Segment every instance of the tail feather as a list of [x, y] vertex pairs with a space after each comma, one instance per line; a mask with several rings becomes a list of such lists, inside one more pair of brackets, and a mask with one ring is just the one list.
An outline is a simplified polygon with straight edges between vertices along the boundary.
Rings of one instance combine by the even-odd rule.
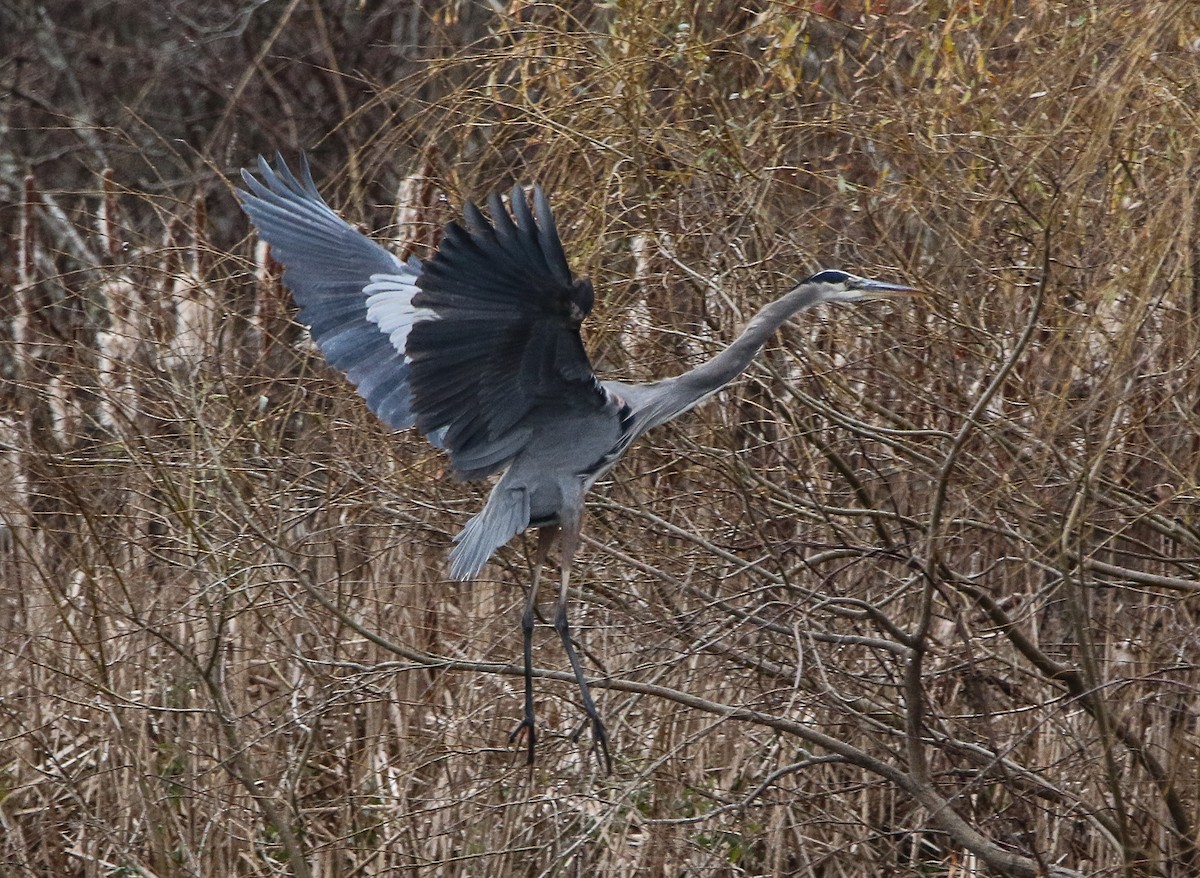
[[457, 580], [464, 580], [476, 577], [494, 552], [527, 527], [530, 519], [530, 507], [528, 491], [523, 487], [509, 487], [499, 484], [492, 492], [482, 511], [470, 520], [464, 528], [454, 539], [456, 545], [451, 554], [451, 577]]

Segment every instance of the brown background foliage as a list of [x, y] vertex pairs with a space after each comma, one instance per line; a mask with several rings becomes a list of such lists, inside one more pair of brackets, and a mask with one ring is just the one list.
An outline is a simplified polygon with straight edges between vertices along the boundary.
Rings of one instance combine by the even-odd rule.
[[[0, 3], [0, 726], [0, 871], [16, 875], [594, 875], [1195, 874], [1200, 803], [1200, 609], [1200, 16], [1191, 2], [770, 2], [615, 0], [606, 3], [94, 2]], [[514, 541], [474, 584], [445, 580], [445, 550], [487, 488], [446, 480], [439, 455], [415, 437], [390, 435], [310, 347], [232, 195], [236, 169], [273, 150], [311, 152], [319, 185], [339, 211], [397, 248], [423, 254], [463, 199], [535, 179], [551, 192], [572, 265], [598, 282], [598, 308], [584, 330], [599, 372], [638, 380], [675, 373], [721, 348], [754, 311], [806, 271], [835, 266], [922, 285], [923, 302], [810, 312], [785, 328], [739, 385], [641, 443], [594, 493], [572, 597], [581, 646], [614, 739], [616, 771], [607, 777], [573, 733], [582, 717], [553, 632], [539, 628], [535, 656], [542, 741], [533, 771], [506, 739], [520, 713], [518, 614], [528, 567], [525, 540]]]

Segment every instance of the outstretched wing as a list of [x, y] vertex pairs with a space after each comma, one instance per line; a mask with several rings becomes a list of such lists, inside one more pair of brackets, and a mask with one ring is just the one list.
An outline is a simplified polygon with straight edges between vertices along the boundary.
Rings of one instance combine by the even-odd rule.
[[434, 313], [437, 319], [415, 322], [406, 342], [418, 428], [441, 437], [460, 473], [471, 477], [495, 470], [534, 438], [525, 418], [538, 407], [548, 413], [592, 412], [603, 408], [606, 396], [595, 376], [581, 341], [578, 327], [593, 305], [591, 283], [572, 279], [544, 192], [534, 189], [535, 218], [520, 187], [512, 189], [510, 216], [496, 194], [489, 198], [490, 223], [472, 203], [464, 207], [465, 226], [449, 223], [436, 254], [423, 264], [413, 305]]
[[301, 307], [300, 317], [329, 362], [346, 373], [370, 407], [386, 424], [400, 430], [416, 425], [433, 443], [448, 450], [459, 475], [478, 478], [503, 467], [534, 438], [534, 430], [523, 422], [536, 407], [555, 414], [603, 409], [606, 395], [595, 377], [580, 338], [578, 327], [593, 305], [592, 284], [572, 278], [544, 193], [536, 188], [532, 212], [520, 187], [513, 188], [510, 216], [496, 194], [489, 198], [490, 223], [472, 203], [464, 207], [466, 226], [450, 222], [437, 253], [423, 264], [414, 260], [404, 263], [348, 225], [329, 208], [317, 191], [305, 158], [298, 178], [279, 157], [274, 170], [260, 157], [257, 177], [242, 171], [248, 190], [241, 193], [242, 205], [285, 268], [284, 280]]
[[344, 222], [325, 202], [316, 189], [306, 157], [302, 157], [299, 179], [279, 156], [274, 170], [262, 156], [257, 163], [262, 182], [244, 169], [242, 176], [249, 190], [240, 192], [241, 204], [272, 249], [273, 256], [286, 267], [282, 278], [300, 306], [300, 320], [309, 326], [312, 337], [330, 364], [345, 372], [374, 413], [394, 429], [407, 429], [417, 422], [411, 399], [410, 366], [404, 352], [404, 339], [415, 320], [432, 318], [412, 306], [420, 265], [414, 258], [406, 264]]

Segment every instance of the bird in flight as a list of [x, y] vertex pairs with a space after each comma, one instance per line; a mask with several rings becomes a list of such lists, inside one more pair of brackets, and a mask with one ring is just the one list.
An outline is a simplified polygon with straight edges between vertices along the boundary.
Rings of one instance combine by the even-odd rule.
[[790, 317], [821, 302], [855, 302], [917, 293], [916, 289], [828, 269], [805, 278], [777, 300], [765, 305], [725, 350], [681, 375], [641, 385], [597, 378], [581, 341], [580, 326], [595, 304], [592, 282], [572, 275], [544, 192], [534, 187], [532, 210], [522, 187], [513, 187], [507, 210], [497, 193], [487, 199], [490, 221], [472, 202], [463, 206], [464, 223], [449, 222], [435, 253], [426, 260], [401, 260], [342, 220], [319, 195], [305, 156], [297, 177], [279, 155], [274, 168], [260, 156], [257, 176], [244, 169], [241, 204], [285, 270], [282, 278], [300, 307], [299, 316], [329, 364], [344, 372], [376, 416], [395, 430], [414, 428], [449, 455], [455, 475], [470, 480], [501, 474], [482, 509], [454, 539], [449, 574], [460, 581], [476, 577], [496, 550], [529, 527], [539, 531], [532, 578], [523, 612], [524, 714], [509, 743], [525, 738], [528, 764], [533, 764], [536, 743], [532, 675], [532, 638], [541, 570], [558, 541], [561, 571], [554, 625], [575, 675], [597, 755], [611, 773], [608, 734], [593, 699], [569, 629], [567, 602], [572, 560], [578, 548], [586, 493], [643, 433], [684, 413], [742, 374], [769, 337]]

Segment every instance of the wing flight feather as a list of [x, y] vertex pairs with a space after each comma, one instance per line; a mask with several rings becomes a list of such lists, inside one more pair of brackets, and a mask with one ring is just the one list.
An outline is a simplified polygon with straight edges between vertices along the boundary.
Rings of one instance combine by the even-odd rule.
[[[491, 222], [471, 203], [464, 208], [464, 225], [449, 224], [436, 254], [424, 264], [413, 304], [436, 314], [438, 319], [415, 324], [408, 339], [417, 424], [424, 432], [444, 431], [444, 442], [459, 468], [471, 473], [474, 462], [492, 459], [512, 444], [509, 435], [537, 408], [560, 413], [601, 408], [606, 402], [579, 337], [579, 322], [590, 308], [590, 284], [573, 281], [543, 192], [535, 189], [536, 219], [520, 186], [513, 189], [509, 215], [497, 195], [488, 199]], [[587, 287], [587, 308], [579, 307], [581, 283]]]
[[247, 170], [242, 173], [247, 189], [240, 193], [242, 206], [270, 246], [274, 257], [285, 266], [283, 280], [300, 306], [300, 320], [310, 327], [310, 334], [331, 365], [345, 372], [378, 417], [394, 429], [412, 428], [417, 418], [410, 405], [409, 368], [403, 349], [394, 347], [370, 316], [367, 289], [381, 278], [387, 279], [396, 298], [410, 300], [418, 292], [415, 283], [420, 267], [415, 259], [405, 263], [350, 226], [329, 207], [317, 191], [307, 159], [303, 157], [298, 178], [279, 156], [274, 168], [260, 156], [257, 178]]
[[297, 177], [279, 156], [274, 167], [260, 157], [256, 176], [243, 170], [242, 205], [285, 268], [284, 280], [300, 307], [300, 316], [330, 364], [344, 371], [379, 418], [398, 430], [416, 425], [433, 444], [448, 450], [459, 476], [477, 478], [503, 467], [537, 436], [530, 416], [539, 411], [550, 418], [600, 410], [606, 400], [582, 345], [578, 327], [593, 305], [590, 282], [572, 277], [545, 193], [535, 187], [532, 210], [521, 187], [514, 187], [507, 210], [497, 194], [488, 197], [489, 220], [473, 203], [465, 205], [463, 224], [449, 223], [436, 253], [424, 262], [400, 260], [344, 222], [320, 196], [305, 157]]

